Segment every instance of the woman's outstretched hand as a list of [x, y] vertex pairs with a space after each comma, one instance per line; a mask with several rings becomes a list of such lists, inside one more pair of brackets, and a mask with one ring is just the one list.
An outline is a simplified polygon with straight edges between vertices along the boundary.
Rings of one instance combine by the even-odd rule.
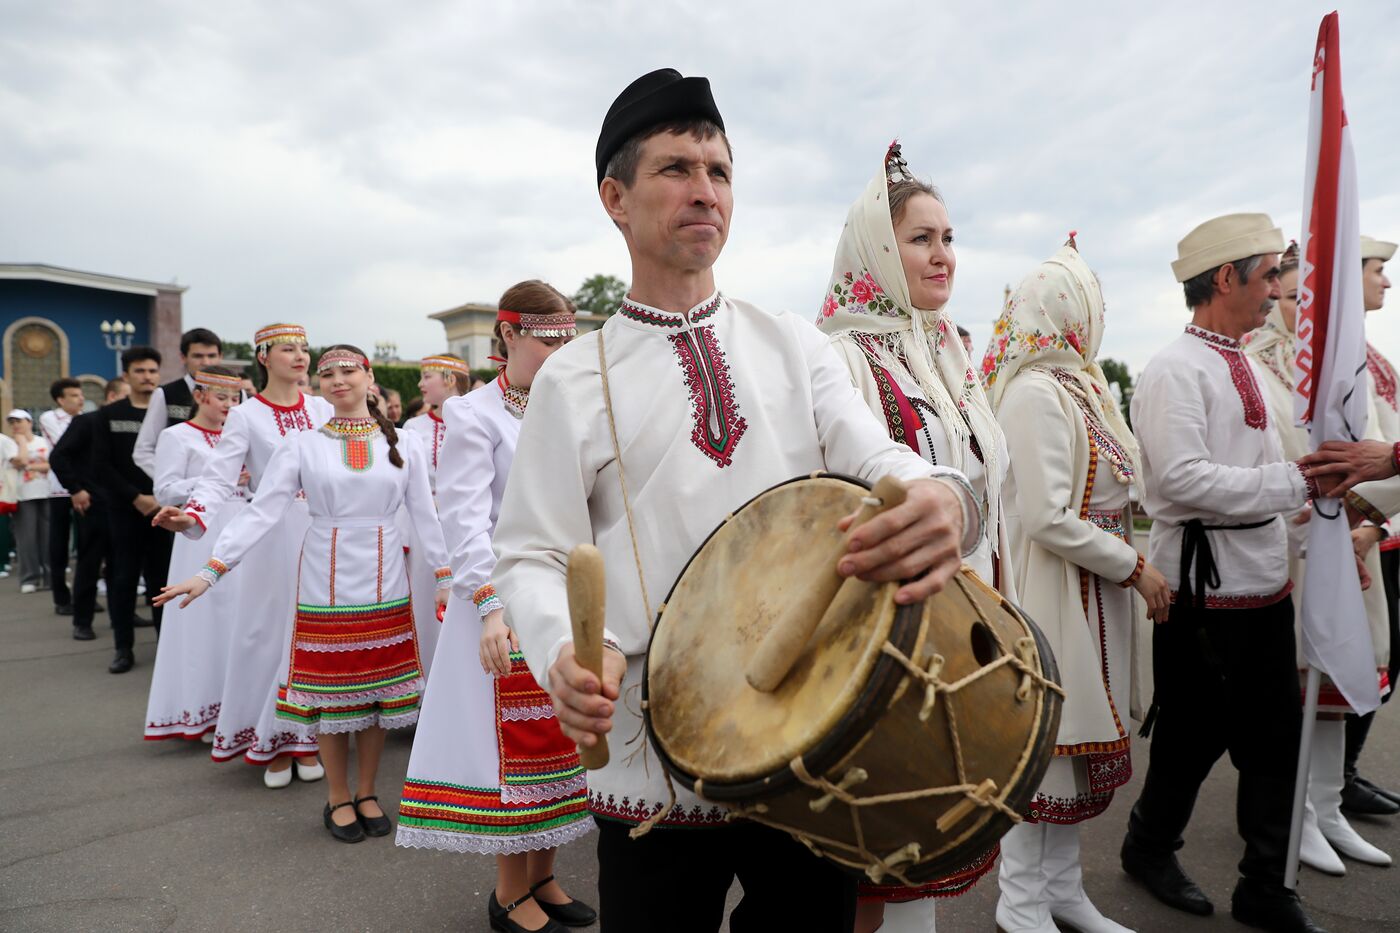
[[184, 608], [188, 606], [208, 589], [210, 584], [198, 575], [177, 584], [162, 587], [161, 593], [152, 600], [152, 605], [158, 607], [165, 605], [179, 596], [185, 595], [184, 599], [179, 603], [179, 608]]

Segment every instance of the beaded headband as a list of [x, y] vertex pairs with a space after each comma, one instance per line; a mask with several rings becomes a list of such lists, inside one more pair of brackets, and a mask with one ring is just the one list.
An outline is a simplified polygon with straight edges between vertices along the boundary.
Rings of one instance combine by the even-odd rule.
[[888, 185], [892, 186], [903, 181], [913, 181], [914, 177], [902, 155], [902, 147], [896, 138], [890, 145], [885, 160], [885, 167]]
[[241, 377], [204, 371], [199, 371], [193, 377], [196, 386], [208, 389], [226, 389], [236, 391], [242, 388], [242, 382]]
[[498, 313], [498, 320], [517, 325], [523, 334], [538, 337], [571, 337], [577, 334], [576, 318], [573, 313], [561, 313], [548, 315], [523, 313], [501, 309]]
[[422, 359], [420, 366], [422, 372], [439, 372], [470, 375], [470, 371], [465, 361], [455, 356], [449, 355], [433, 355]]
[[295, 324], [272, 324], [259, 329], [255, 334], [254, 345], [257, 350], [279, 343], [301, 343], [305, 345], [308, 341], [306, 331], [303, 326]]
[[361, 368], [366, 370], [370, 368], [369, 361], [361, 355], [350, 350], [344, 349], [333, 349], [323, 353], [318, 362], [317, 369], [318, 375], [324, 375], [334, 368]]

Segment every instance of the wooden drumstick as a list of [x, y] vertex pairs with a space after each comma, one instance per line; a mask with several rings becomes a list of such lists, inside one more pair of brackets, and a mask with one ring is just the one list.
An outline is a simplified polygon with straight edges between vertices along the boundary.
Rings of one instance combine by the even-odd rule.
[[[580, 544], [570, 552], [567, 567], [566, 582], [574, 642], [575, 659], [582, 667], [596, 675], [602, 685], [602, 661], [605, 608], [605, 580], [603, 560], [600, 551], [592, 544]], [[606, 735], [596, 735], [597, 743], [591, 747], [579, 745], [578, 750], [582, 766], [589, 770], [597, 770], [606, 766], [610, 758]]]
[[[776, 620], [753, 655], [746, 669], [746, 680], [755, 689], [768, 694], [776, 690], [800, 655], [844, 585], [858, 582], [856, 577], [844, 578], [836, 572], [836, 566], [846, 553], [846, 541], [830, 557], [831, 572], [821, 574], [781, 617]], [[877, 482], [870, 496], [879, 503], [864, 502], [851, 527], [851, 531], [868, 521], [876, 515], [905, 501], [908, 487], [896, 477], [886, 475]]]

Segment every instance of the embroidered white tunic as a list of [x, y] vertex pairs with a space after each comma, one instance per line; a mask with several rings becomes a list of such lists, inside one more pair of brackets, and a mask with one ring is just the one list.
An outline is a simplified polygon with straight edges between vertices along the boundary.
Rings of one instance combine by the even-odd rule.
[[[581, 336], [554, 354], [536, 376], [494, 539], [497, 562], [494, 580], [532, 672], [547, 689], [549, 668], [571, 635], [565, 584], [566, 557], [575, 545], [591, 541], [601, 550], [607, 570], [608, 635], [629, 659], [623, 698], [615, 707], [611, 764], [589, 775], [590, 808], [598, 815], [636, 822], [663, 808], [667, 798], [662, 769], [648, 752], [622, 743], [643, 742], [637, 691], [653, 613], [691, 556], [728, 513], [769, 487], [823, 469], [873, 480], [890, 473], [906, 480], [944, 475], [966, 490], [963, 474], [930, 464], [891, 438], [852, 385], [847, 369], [824, 336], [805, 320], [716, 295], [681, 315], [628, 302], [603, 325], [612, 404], [649, 600], [644, 608], [600, 381], [597, 332]], [[670, 825], [705, 824], [725, 820], [725, 811], [677, 788], [678, 802], [663, 821]], [[965, 552], [973, 550], [982, 532], [971, 492], [964, 492]]]
[[[425, 675], [430, 677], [432, 663], [443, 626], [436, 616], [434, 570], [429, 561], [410, 546], [406, 557], [412, 594], [414, 614]], [[400, 430], [401, 434], [410, 432], [420, 438], [427, 458], [429, 484], [436, 500], [437, 477], [441, 451], [447, 435], [445, 422], [434, 413], [424, 413], [409, 419]], [[398, 515], [399, 531], [404, 541], [408, 542], [413, 534], [407, 509], [401, 509]]]
[[[194, 739], [215, 728], [222, 699], [230, 635], [238, 620], [238, 593], [230, 591], [228, 598], [201, 600], [181, 609], [178, 600], [166, 607], [148, 698], [145, 737], [150, 740], [177, 737]], [[221, 432], [205, 430], [192, 422], [184, 422], [161, 431], [155, 450], [154, 495], [161, 505], [183, 506], [196, 485], [221, 437]], [[168, 578], [175, 582], [193, 576], [210, 557], [213, 535], [199, 540], [175, 536]], [[205, 512], [204, 520], [217, 531], [247, 505], [241, 488], [214, 513]]]
[[[285, 512], [277, 533], [268, 537], [248, 559], [241, 574], [205, 597], [239, 606], [231, 629], [222, 700], [211, 755], [217, 762], [244, 756], [250, 763], [265, 764], [280, 754], [313, 755], [317, 748], [314, 735], [279, 720], [276, 715], [278, 673], [283, 669], [293, 623], [298, 555], [309, 517], [304, 500], [295, 501]], [[305, 395], [293, 406], [276, 405], [257, 395], [230, 410], [220, 439], [185, 507], [199, 522], [238, 492], [238, 479], [245, 468], [251, 478], [246, 490], [254, 494], [275, 450], [300, 433], [320, 427], [332, 416], [332, 406], [323, 399]]]
[[1207, 608], [1244, 608], [1271, 605], [1290, 593], [1286, 521], [1279, 516], [1301, 509], [1308, 496], [1307, 484], [1297, 463], [1284, 460], [1278, 436], [1270, 427], [1256, 365], [1242, 353], [1238, 341], [1189, 325], [1186, 332], [1155, 355], [1142, 373], [1131, 402], [1132, 422], [1142, 450], [1147, 510], [1153, 520], [1148, 557], [1173, 586], [1176, 598], [1187, 598], [1179, 589], [1194, 587], [1194, 568], [1180, 581], [1183, 524], [1195, 519], [1210, 527], [1269, 522], [1257, 528], [1206, 532], [1219, 572], [1220, 586], [1207, 592]]

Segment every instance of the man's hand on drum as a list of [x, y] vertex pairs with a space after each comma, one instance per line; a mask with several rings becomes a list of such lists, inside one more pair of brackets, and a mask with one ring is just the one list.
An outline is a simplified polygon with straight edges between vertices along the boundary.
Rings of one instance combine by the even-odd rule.
[[1168, 622], [1171, 606], [1171, 589], [1166, 579], [1151, 563], [1144, 563], [1142, 572], [1133, 586], [1146, 602], [1148, 619], [1157, 623]]
[[626, 658], [618, 651], [606, 647], [602, 652], [603, 664], [602, 680], [578, 664], [572, 642], [564, 645], [549, 673], [550, 691], [556, 716], [565, 735], [582, 747], [596, 746], [599, 737], [611, 731], [614, 706], [620, 695], [620, 685], [626, 669]]
[[[905, 502], [879, 514], [848, 534], [848, 552], [838, 563], [838, 573], [872, 582], [909, 581], [896, 592], [896, 602], [906, 604], [925, 599], [940, 591], [960, 568], [964, 527], [962, 495], [949, 483], [932, 479], [910, 481]], [[856, 516], [852, 514], [841, 520], [837, 527], [843, 532], [849, 529]]]

